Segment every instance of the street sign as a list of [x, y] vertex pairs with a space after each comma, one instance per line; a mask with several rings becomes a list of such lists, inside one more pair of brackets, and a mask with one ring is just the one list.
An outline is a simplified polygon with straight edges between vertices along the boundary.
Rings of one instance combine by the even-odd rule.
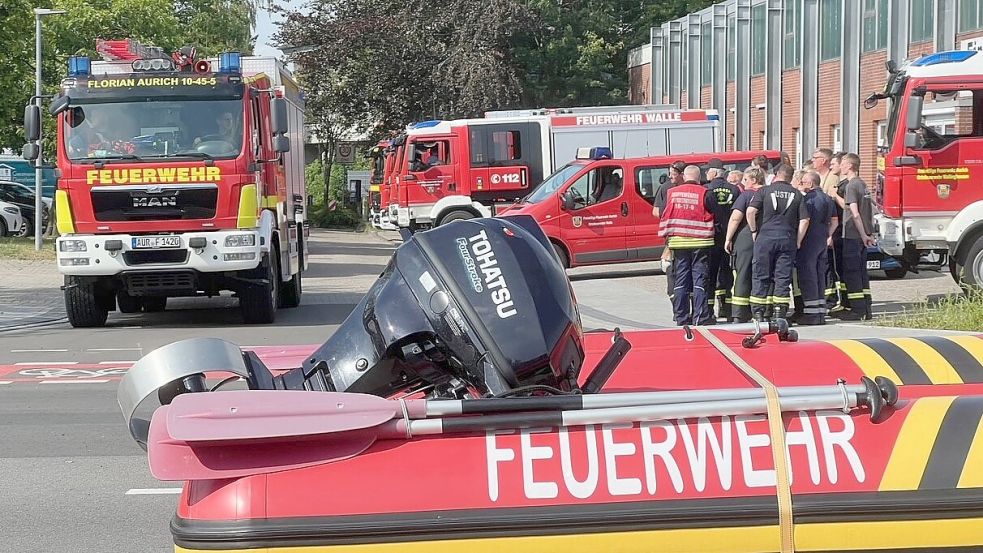
[[355, 161], [355, 144], [353, 143], [342, 142], [338, 144], [336, 151], [335, 162], [342, 164], [353, 164]]

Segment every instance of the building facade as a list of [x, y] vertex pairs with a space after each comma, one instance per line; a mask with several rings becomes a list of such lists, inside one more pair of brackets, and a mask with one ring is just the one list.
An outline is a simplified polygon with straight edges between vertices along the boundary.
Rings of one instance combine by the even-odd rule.
[[[669, 103], [685, 108], [718, 109], [723, 130], [718, 148], [732, 150], [767, 148], [785, 150], [797, 165], [808, 160], [815, 147], [856, 152], [862, 157], [866, 181], [872, 182], [876, 149], [886, 130], [886, 101], [869, 111], [862, 106], [864, 97], [882, 90], [887, 79], [886, 60], [902, 60], [941, 50], [983, 49], [983, 0], [729, 0], [650, 29], [650, 42], [629, 52], [629, 97], [632, 104]], [[940, 112], [933, 126], [955, 125], [955, 113]]]

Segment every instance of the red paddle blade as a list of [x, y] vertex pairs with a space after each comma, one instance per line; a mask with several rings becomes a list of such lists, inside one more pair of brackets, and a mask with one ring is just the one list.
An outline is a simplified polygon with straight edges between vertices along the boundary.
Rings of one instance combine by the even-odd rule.
[[167, 423], [169, 406], [161, 406], [152, 418], [148, 439], [148, 454], [151, 473], [156, 478], [163, 481], [205, 480], [235, 478], [307, 467], [351, 458], [367, 450], [375, 442], [375, 434], [371, 431], [352, 431], [332, 435], [326, 440], [309, 439], [273, 442], [228, 442], [216, 445], [190, 444], [176, 439], [168, 433]]
[[350, 431], [376, 427], [402, 414], [399, 403], [372, 395], [350, 393], [273, 390], [249, 390], [183, 394], [176, 397], [169, 406], [167, 424], [169, 435], [175, 439], [186, 442], [212, 442], [260, 440], [264, 441]]

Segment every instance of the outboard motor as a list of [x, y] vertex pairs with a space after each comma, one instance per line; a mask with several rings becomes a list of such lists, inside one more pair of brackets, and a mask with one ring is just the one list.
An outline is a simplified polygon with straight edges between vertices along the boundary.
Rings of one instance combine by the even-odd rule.
[[[335, 333], [299, 367], [274, 376], [252, 351], [243, 353], [235, 344], [216, 338], [193, 338], [158, 348], [135, 363], [121, 382], [117, 398], [135, 440], [144, 445], [149, 421], [133, 416], [139, 405], [152, 394], [163, 404], [168, 404], [177, 394], [206, 391], [205, 372], [228, 371], [244, 379], [250, 389], [275, 389], [360, 392], [387, 397], [396, 394], [422, 392], [433, 398], [491, 397], [523, 394], [579, 392], [578, 377], [584, 360], [583, 331], [571, 284], [546, 236], [532, 217], [522, 216], [457, 221], [407, 238], [394, 254], [385, 271]], [[603, 364], [607, 375], [624, 350]]]
[[531, 216], [461, 220], [414, 235], [396, 251], [387, 268], [335, 334], [300, 367], [273, 378], [250, 354], [251, 373], [250, 388], [299, 389], [360, 392], [384, 396], [421, 387], [431, 388], [433, 397], [492, 396], [511, 393], [520, 388], [543, 387], [568, 391], [575, 387], [584, 357], [581, 323], [569, 281], [556, 258], [551, 244]]

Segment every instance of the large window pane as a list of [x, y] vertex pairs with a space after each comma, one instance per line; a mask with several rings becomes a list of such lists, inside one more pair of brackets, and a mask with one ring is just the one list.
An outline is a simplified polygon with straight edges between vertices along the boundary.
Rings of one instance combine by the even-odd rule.
[[864, 0], [863, 4], [862, 45], [863, 52], [869, 52], [885, 48], [887, 40], [887, 22], [888, 0]]
[[879, 0], [878, 5], [878, 49], [886, 48], [887, 44], [888, 28], [888, 0]]
[[727, 50], [728, 54], [727, 65], [727, 80], [732, 81], [735, 79], [737, 58], [736, 51], [736, 16], [733, 15], [728, 16], [727, 29]]
[[983, 4], [980, 0], [959, 0], [959, 31], [962, 32], [975, 30], [983, 27], [983, 20], [981, 20], [981, 8]]
[[800, 62], [800, 38], [801, 34], [800, 30], [801, 26], [801, 0], [787, 0], [784, 13], [783, 64], [783, 68], [794, 68], [799, 66]]
[[713, 70], [713, 56], [712, 33], [712, 23], [709, 21], [702, 23], [701, 30], [701, 71], [702, 77], [701, 81], [703, 85], [708, 85], [712, 84]]
[[751, 61], [751, 74], [755, 75], [764, 74], [766, 63], [766, 39], [767, 35], [766, 22], [766, 4], [760, 4], [752, 7], [751, 16], [752, 20], [751, 25], [752, 56]]
[[911, 0], [911, 41], [915, 42], [929, 40], [933, 38], [934, 24], [934, 0]]
[[821, 0], [820, 7], [820, 55], [821, 61], [824, 61], [840, 57], [841, 43], [842, 23], [841, 19], [842, 7], [842, 0]]

